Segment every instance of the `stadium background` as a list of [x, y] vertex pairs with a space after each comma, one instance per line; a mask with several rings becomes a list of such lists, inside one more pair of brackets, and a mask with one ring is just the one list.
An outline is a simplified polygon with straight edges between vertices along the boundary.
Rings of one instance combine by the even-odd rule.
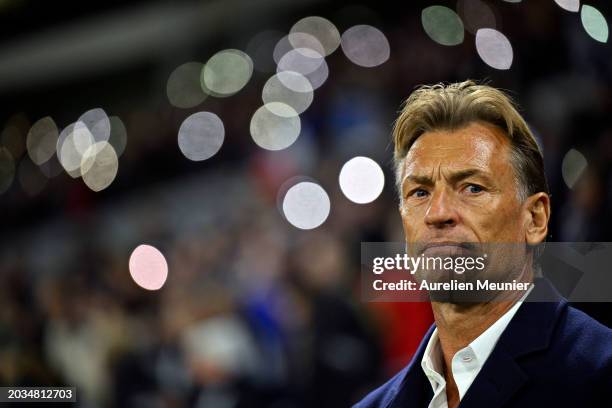
[[[481, 16], [482, 7], [490, 11], [496, 28], [509, 39], [514, 53], [510, 70], [493, 69], [479, 57], [468, 23], [490, 23], [491, 19], [464, 16], [465, 36], [460, 45], [440, 45], [427, 34], [421, 19], [423, 9], [434, 4], [457, 9], [456, 1], [388, 3], [302, 0], [296, 1], [132, 1], [46, 2], [7, 0], [0, 2], [0, 123], [2, 152], [0, 210], [0, 384], [5, 385], [76, 385], [81, 406], [330, 407], [348, 406], [405, 364], [432, 320], [427, 303], [362, 303], [359, 292], [360, 242], [402, 240], [392, 169], [390, 129], [401, 103], [417, 85], [474, 78], [511, 91], [543, 148], [552, 197], [551, 241], [610, 241], [612, 130], [612, 55], [610, 46], [588, 36], [579, 13], [564, 10], [552, 0], [458, 2]], [[299, 139], [287, 149], [269, 152], [255, 144], [248, 129], [252, 115], [262, 104], [261, 91], [275, 69], [270, 39], [288, 34], [294, 23], [307, 16], [324, 16], [342, 32], [359, 23], [377, 27], [389, 41], [390, 57], [371, 69], [353, 63], [339, 47], [325, 59], [330, 73], [302, 115]], [[35, 121], [49, 115], [61, 130], [91, 108], [101, 108], [123, 121], [127, 144], [119, 158], [118, 173], [108, 188], [95, 192], [62, 170], [57, 160], [40, 167], [32, 162], [27, 149], [27, 135]], [[168, 78], [177, 67], [190, 60], [204, 63], [216, 53], [229, 47], [247, 52], [256, 66], [246, 86], [230, 97], [210, 96], [190, 109], [173, 106], [168, 97]], [[288, 182], [301, 176], [318, 182], [330, 196], [330, 213], [322, 225], [310, 230], [297, 229], [284, 218], [280, 203]], [[181, 123], [193, 112], [214, 112], [223, 122], [226, 134], [218, 154], [204, 161], [187, 160], [176, 141]], [[384, 169], [385, 189], [371, 204], [357, 204], [346, 198], [337, 182], [342, 165], [354, 156], [370, 156]], [[127, 264], [133, 249], [142, 243], [156, 246], [168, 262], [168, 278], [161, 290], [147, 291], [133, 281]], [[612, 322], [610, 304], [576, 305], [609, 326]], [[608, 2], [591, 2], [608, 19], [612, 16]]]

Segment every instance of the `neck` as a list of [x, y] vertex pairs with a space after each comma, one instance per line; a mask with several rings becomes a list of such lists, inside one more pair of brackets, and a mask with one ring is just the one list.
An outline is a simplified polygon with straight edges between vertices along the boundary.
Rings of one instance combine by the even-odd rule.
[[[501, 292], [490, 301], [479, 303], [462, 303], [432, 302], [432, 308], [446, 367], [450, 367], [451, 361], [456, 352], [468, 345], [485, 331], [510, 309], [518, 299], [522, 296], [524, 292]], [[530, 262], [526, 262], [516, 280], [522, 282], [532, 282], [534, 274]]]
[[443, 352], [446, 365], [450, 367], [450, 362], [457, 351], [468, 345], [485, 331], [512, 307], [517, 298], [510, 300], [496, 301], [484, 303], [462, 304], [457, 304], [437, 302], [432, 302], [432, 308], [435, 320], [441, 347]]

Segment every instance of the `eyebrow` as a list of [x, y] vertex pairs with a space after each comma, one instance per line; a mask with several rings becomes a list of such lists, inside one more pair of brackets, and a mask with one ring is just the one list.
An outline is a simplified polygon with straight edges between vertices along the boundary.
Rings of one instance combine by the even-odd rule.
[[[465, 179], [473, 176], [477, 176], [483, 178], [486, 182], [491, 182], [491, 179], [487, 173], [481, 170], [477, 169], [467, 169], [458, 171], [451, 173], [449, 179], [452, 184], [454, 184]], [[430, 187], [434, 185], [434, 181], [431, 177], [422, 175], [407, 175], [402, 182], [402, 192], [405, 185], [408, 181], [418, 184], [428, 186]]]

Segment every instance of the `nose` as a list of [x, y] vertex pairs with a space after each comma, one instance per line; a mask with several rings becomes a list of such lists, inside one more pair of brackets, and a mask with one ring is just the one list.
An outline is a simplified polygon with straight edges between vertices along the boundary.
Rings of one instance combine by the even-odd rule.
[[456, 226], [458, 222], [457, 212], [454, 207], [452, 198], [446, 190], [440, 189], [432, 192], [431, 200], [427, 209], [424, 220], [427, 226], [438, 229]]

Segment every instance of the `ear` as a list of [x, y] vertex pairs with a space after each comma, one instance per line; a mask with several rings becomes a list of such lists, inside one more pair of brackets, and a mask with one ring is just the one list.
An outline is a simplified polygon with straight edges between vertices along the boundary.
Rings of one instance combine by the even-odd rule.
[[525, 234], [526, 242], [531, 245], [536, 245], [545, 240], [548, 232], [548, 224], [550, 217], [550, 199], [549, 195], [543, 192], [540, 192], [528, 197], [524, 204], [524, 213], [526, 217]]

